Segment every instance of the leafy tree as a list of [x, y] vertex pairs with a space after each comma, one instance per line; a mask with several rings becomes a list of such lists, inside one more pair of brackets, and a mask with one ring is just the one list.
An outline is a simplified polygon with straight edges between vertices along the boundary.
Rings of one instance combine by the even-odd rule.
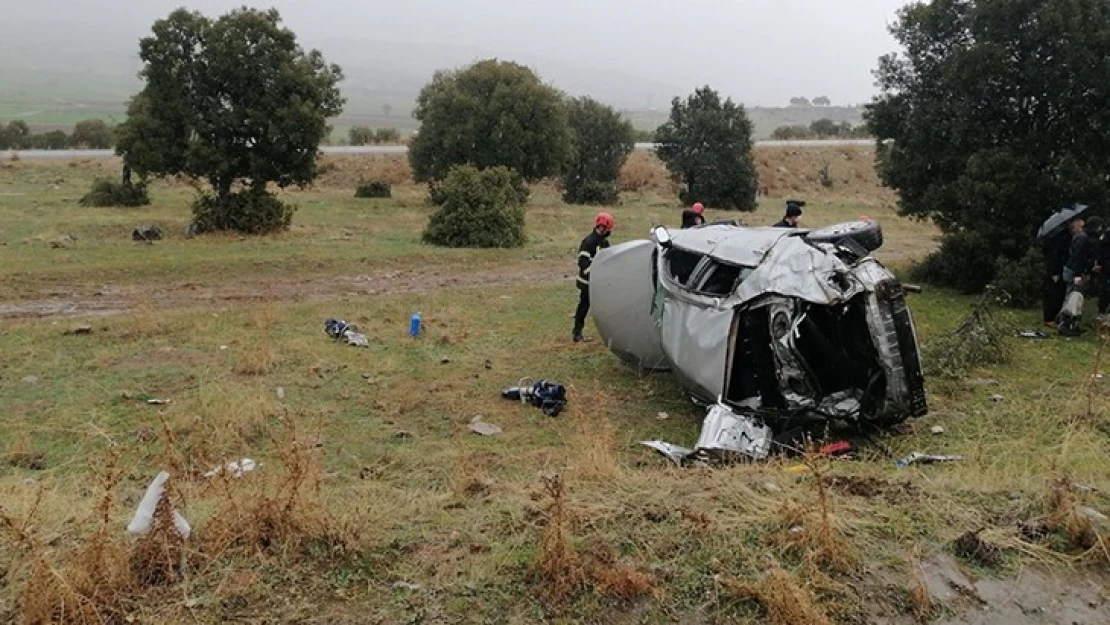
[[525, 240], [524, 180], [516, 171], [500, 166], [479, 170], [470, 165], [454, 166], [436, 190], [440, 206], [437, 212], [432, 215], [423, 236], [426, 242], [440, 246], [478, 248], [507, 248], [524, 246]]
[[824, 118], [810, 124], [810, 132], [815, 135], [822, 138], [840, 136], [842, 128], [830, 119]]
[[772, 131], [771, 138], [775, 140], [790, 140], [809, 139], [814, 136], [810, 128], [802, 125], [790, 125], [788, 126], [781, 126]]
[[5, 149], [28, 149], [32, 147], [30, 143], [31, 132], [29, 126], [22, 120], [16, 120], [8, 123], [6, 128], [0, 128], [0, 148]]
[[790, 105], [795, 106], [806, 107], [811, 106], [810, 100], [804, 97], [794, 97], [790, 99]]
[[380, 128], [375, 131], [373, 135], [373, 140], [375, 144], [383, 145], [388, 144], [396, 144], [400, 142], [400, 134], [398, 130], [394, 128]]
[[374, 137], [374, 130], [366, 126], [354, 126], [349, 129], [348, 134], [349, 143], [353, 146], [358, 146], [367, 145], [373, 143]]
[[79, 147], [91, 149], [106, 149], [112, 147], [115, 140], [113, 128], [104, 121], [99, 119], [91, 119], [78, 122], [70, 139], [70, 144], [75, 147]]
[[877, 74], [881, 94], [867, 107], [866, 117], [878, 143], [878, 168], [883, 182], [898, 191], [902, 214], [934, 220], [953, 244], [941, 247], [940, 255], [974, 246], [987, 260], [971, 266], [957, 258], [931, 260], [930, 269], [949, 268], [937, 281], [972, 290], [981, 288], [992, 279], [998, 259], [1015, 261], [1023, 257], [1041, 222], [1057, 208], [1075, 202], [1104, 203], [1110, 192], [1110, 80], [1110, 3], [1100, 0], [937, 0], [928, 4], [918, 3], [903, 8], [892, 33], [905, 49], [904, 56], [893, 54], [881, 57]]
[[573, 99], [569, 105], [569, 124], [574, 136], [572, 153], [563, 180], [563, 198], [567, 203], [582, 204], [615, 204], [619, 195], [616, 184], [623, 166], [634, 146], [632, 124], [612, 108], [587, 97]]
[[53, 150], [66, 149], [71, 143], [70, 138], [64, 131], [58, 130], [54, 130], [38, 135], [32, 135], [36, 139], [34, 147], [44, 149]]
[[657, 130], [657, 154], [675, 179], [686, 184], [679, 197], [686, 204], [699, 201], [713, 208], [751, 210], [756, 209], [757, 174], [752, 153], [752, 125], [743, 107], [728, 99], [722, 102], [717, 92], [707, 86], [697, 90], [684, 101], [676, 97], [673, 101], [669, 120]]
[[826, 96], [820, 96], [813, 98], [812, 103], [815, 106], [831, 106], [831, 100]]
[[[210, 228], [262, 232], [287, 226], [291, 210], [276, 201], [265, 200], [268, 182], [280, 187], [309, 184], [316, 176], [318, 144], [329, 134], [327, 119], [340, 113], [343, 102], [336, 84], [343, 77], [338, 66], [326, 64], [319, 51], [305, 52], [297, 43], [295, 34], [281, 26], [279, 12], [240, 8], [213, 20], [181, 8], [153, 25], [153, 34], [139, 42], [145, 86], [130, 102], [127, 121], [120, 126], [117, 150], [128, 166], [141, 176], [181, 175], [208, 180], [215, 194], [194, 204], [195, 231]], [[246, 189], [244, 197], [232, 198], [235, 188]]]
[[452, 166], [469, 163], [480, 169], [501, 165], [514, 169], [529, 181], [560, 173], [570, 151], [571, 136], [567, 123], [566, 107], [560, 92], [543, 83], [529, 68], [510, 62], [484, 60], [458, 71], [439, 71], [421, 91], [414, 115], [422, 124], [408, 154], [414, 177], [419, 182], [442, 179]]

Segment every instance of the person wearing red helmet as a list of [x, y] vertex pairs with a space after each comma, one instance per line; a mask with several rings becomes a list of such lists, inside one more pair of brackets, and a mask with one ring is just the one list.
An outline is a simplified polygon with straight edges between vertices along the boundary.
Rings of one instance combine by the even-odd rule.
[[691, 207], [682, 211], [682, 223], [681, 228], [685, 229], [701, 225], [705, 223], [704, 212], [704, 207], [702, 203], [698, 202]]
[[575, 342], [582, 341], [585, 322], [590, 306], [590, 296], [589, 289], [590, 269], [594, 258], [599, 250], [607, 248], [610, 244], [608, 238], [614, 227], [615, 223], [613, 217], [608, 213], [602, 212], [595, 215], [593, 231], [583, 239], [579, 248], [577, 286], [579, 290], [579, 301], [575, 316], [574, 326], [572, 337]]

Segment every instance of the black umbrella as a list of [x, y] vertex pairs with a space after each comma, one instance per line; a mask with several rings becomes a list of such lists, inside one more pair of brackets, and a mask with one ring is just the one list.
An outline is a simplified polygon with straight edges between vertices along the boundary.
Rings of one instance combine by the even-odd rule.
[[1076, 204], [1071, 207], [1062, 209], [1050, 216], [1041, 226], [1037, 234], [1037, 241], [1042, 242], [1060, 233], [1072, 220], [1081, 215], [1089, 209], [1088, 205]]

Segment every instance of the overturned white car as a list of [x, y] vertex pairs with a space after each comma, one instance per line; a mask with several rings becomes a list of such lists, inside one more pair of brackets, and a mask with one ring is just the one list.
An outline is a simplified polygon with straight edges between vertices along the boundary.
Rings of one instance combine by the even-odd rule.
[[656, 227], [650, 238], [619, 244], [599, 253], [591, 269], [592, 314], [603, 341], [625, 362], [640, 369], [672, 371], [693, 400], [717, 406], [710, 416], [719, 422], [722, 411], [747, 415], [760, 424], [780, 428], [805, 419], [893, 424], [928, 412], [915, 328], [900, 282], [869, 253], [882, 245], [881, 227], [875, 221], [857, 221], [815, 230], [711, 225], [676, 231]]

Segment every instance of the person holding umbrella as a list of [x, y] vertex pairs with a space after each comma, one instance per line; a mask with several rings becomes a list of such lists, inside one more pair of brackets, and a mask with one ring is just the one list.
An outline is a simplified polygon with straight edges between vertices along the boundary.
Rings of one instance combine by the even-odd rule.
[[1069, 223], [1072, 236], [1068, 258], [1063, 269], [1062, 277], [1067, 289], [1064, 306], [1060, 314], [1059, 333], [1066, 336], [1077, 336], [1083, 332], [1079, 327], [1082, 310], [1083, 298], [1081, 289], [1095, 265], [1095, 251], [1093, 243], [1084, 228], [1085, 224], [1083, 217], [1076, 217]]
[[1085, 213], [1088, 206], [1077, 204], [1071, 207], [1057, 211], [1044, 222], [1037, 233], [1037, 241], [1043, 248], [1045, 270], [1042, 303], [1043, 321], [1046, 327], [1055, 328], [1069, 290], [1063, 276], [1064, 268], [1068, 261], [1072, 236], [1068, 229], [1073, 220]]

